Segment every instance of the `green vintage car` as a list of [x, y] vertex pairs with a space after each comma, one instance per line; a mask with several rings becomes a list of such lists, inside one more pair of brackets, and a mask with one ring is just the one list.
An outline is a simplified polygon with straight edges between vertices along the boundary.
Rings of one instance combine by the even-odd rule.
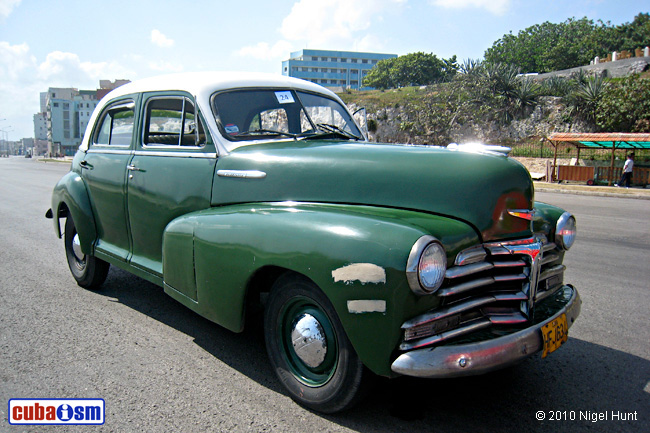
[[264, 310], [264, 331], [269, 359], [289, 395], [301, 405], [330, 414], [355, 404], [372, 374], [392, 377], [401, 375], [442, 378], [479, 374], [502, 368], [541, 352], [544, 357], [561, 346], [581, 307], [577, 289], [563, 283], [563, 256], [575, 240], [575, 218], [561, 209], [534, 201], [533, 183], [524, 166], [506, 156], [502, 148], [478, 145], [455, 145], [448, 148], [370, 143], [339, 97], [311, 82], [273, 75], [218, 73], [170, 75], [131, 83], [114, 90], [98, 104], [69, 173], [55, 186], [49, 216], [64, 244], [70, 271], [80, 286], [96, 290], [104, 281], [111, 264], [161, 286], [168, 295], [202, 316], [236, 333], [243, 330], [247, 316]]

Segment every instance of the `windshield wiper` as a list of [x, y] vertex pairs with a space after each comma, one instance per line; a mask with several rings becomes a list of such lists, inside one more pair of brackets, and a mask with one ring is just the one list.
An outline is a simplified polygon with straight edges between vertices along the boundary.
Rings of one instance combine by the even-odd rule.
[[352, 139], [359, 140], [361, 138], [335, 125], [326, 123], [318, 123], [316, 126], [328, 133], [335, 134], [342, 136], [346, 138], [350, 138]]
[[287, 136], [296, 139], [298, 135], [296, 134], [281, 131], [266, 129], [256, 129], [254, 130], [244, 131], [237, 134], [236, 137], [243, 136], [266, 135], [278, 135]]

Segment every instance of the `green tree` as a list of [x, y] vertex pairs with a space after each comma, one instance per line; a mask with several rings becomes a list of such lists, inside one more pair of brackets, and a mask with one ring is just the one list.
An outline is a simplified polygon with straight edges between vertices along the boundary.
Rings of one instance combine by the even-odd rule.
[[577, 20], [572, 18], [563, 23], [557, 24], [546, 22], [529, 27], [519, 32], [516, 36], [510, 33], [497, 40], [485, 53], [486, 61], [492, 63], [504, 63], [515, 65], [524, 73], [533, 72], [545, 72], [587, 64], [597, 52], [594, 34], [596, 27], [592, 21], [585, 18]]
[[523, 73], [534, 72], [546, 72], [565, 69], [588, 64], [596, 56], [602, 56], [613, 51], [630, 50], [646, 46], [650, 40], [650, 13], [639, 13], [632, 22], [616, 26], [600, 21], [596, 23], [586, 18], [577, 19], [571, 18], [562, 23], [557, 24], [548, 22], [531, 26], [514, 35], [510, 33], [497, 40], [485, 53], [485, 60], [490, 63], [505, 63], [517, 66]]
[[457, 71], [458, 67], [455, 55], [449, 59], [440, 59], [434, 54], [429, 54], [421, 52], [417, 52], [394, 58], [380, 61], [373, 67], [364, 80], [364, 86], [379, 88], [383, 89], [410, 86], [428, 85], [441, 82], [449, 81]]
[[643, 79], [638, 75], [634, 75], [618, 80], [611, 80], [609, 84], [602, 92], [602, 96], [598, 101], [595, 113], [596, 125], [602, 130], [608, 132], [650, 132], [650, 79]]
[[641, 13], [634, 17], [633, 22], [624, 24], [614, 27], [605, 27], [599, 40], [600, 45], [606, 50], [603, 54], [616, 50], [621, 51], [625, 50], [633, 52], [635, 49], [642, 48], [650, 44], [650, 13]]

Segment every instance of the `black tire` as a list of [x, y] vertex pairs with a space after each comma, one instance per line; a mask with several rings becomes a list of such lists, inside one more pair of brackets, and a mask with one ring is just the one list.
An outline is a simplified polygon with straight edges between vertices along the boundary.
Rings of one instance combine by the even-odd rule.
[[110, 265], [106, 262], [93, 256], [89, 255], [83, 254], [78, 246], [78, 238], [75, 225], [71, 216], [67, 216], [65, 226], [64, 241], [67, 260], [70, 270], [78, 285], [88, 289], [98, 289], [106, 279]]
[[[294, 401], [306, 407], [322, 413], [335, 413], [352, 407], [359, 399], [365, 386], [367, 372], [348, 339], [333, 307], [322, 291], [311, 280], [292, 274], [286, 274], [275, 283], [271, 291], [265, 310], [265, 338], [268, 355], [278, 377]], [[312, 331], [310, 340], [302, 333], [297, 341], [292, 335], [300, 325], [313, 325], [307, 328]]]

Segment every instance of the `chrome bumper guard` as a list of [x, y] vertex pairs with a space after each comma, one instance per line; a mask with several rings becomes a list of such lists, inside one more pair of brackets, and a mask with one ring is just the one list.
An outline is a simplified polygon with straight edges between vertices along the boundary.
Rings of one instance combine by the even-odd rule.
[[561, 315], [566, 314], [567, 324], [570, 328], [579, 315], [581, 307], [581, 300], [576, 289], [568, 284], [561, 289], [572, 291], [570, 299], [564, 307], [551, 317], [542, 322], [512, 334], [481, 342], [468, 344], [439, 346], [414, 350], [403, 354], [396, 359], [391, 366], [392, 371], [399, 374], [424, 378], [446, 378], [477, 375], [500, 369], [516, 363], [535, 354], [543, 349], [542, 326], [552, 321]]

